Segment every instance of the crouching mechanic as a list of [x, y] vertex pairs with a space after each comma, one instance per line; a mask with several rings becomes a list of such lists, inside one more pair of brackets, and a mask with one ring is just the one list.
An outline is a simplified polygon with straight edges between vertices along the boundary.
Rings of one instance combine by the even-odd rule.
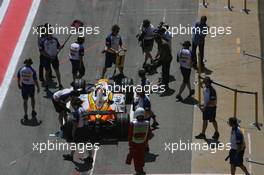
[[[73, 115], [73, 119], [72, 117], [73, 122], [72, 133], [71, 131], [72, 137], [72, 141], [77, 144], [83, 143], [82, 144], [89, 142], [89, 135], [87, 132], [87, 130], [85, 130], [83, 117], [86, 110], [82, 107], [82, 105], [83, 101], [80, 98], [76, 97], [71, 100], [71, 105], [74, 110]], [[63, 156], [64, 160], [73, 161], [75, 150], [72, 150], [70, 154], [64, 154]], [[92, 153], [91, 149], [90, 151], [89, 149], [89, 153], [88, 157], [83, 159], [86, 162], [93, 162]], [[78, 146], [77, 147], [78, 149]]]
[[142, 92], [138, 92], [137, 95], [137, 96], [134, 100], [133, 105], [133, 109], [134, 111], [138, 108], [140, 107], [144, 109], [145, 111], [144, 119], [150, 121], [151, 117], [153, 120], [153, 124], [150, 126], [156, 129], [159, 124], [156, 120], [156, 116], [155, 115], [151, 109], [151, 103], [149, 98], [145, 93], [143, 90]]
[[146, 174], [143, 169], [145, 162], [145, 150], [148, 138], [150, 128], [149, 127], [149, 121], [144, 120], [145, 111], [144, 109], [139, 107], [135, 112], [134, 115], [135, 119], [131, 123], [129, 127], [128, 135], [129, 145], [129, 153], [127, 156], [126, 164], [131, 164], [132, 158], [134, 162], [134, 167], [137, 175], [139, 175]]
[[53, 102], [56, 112], [59, 113], [59, 121], [61, 129], [62, 129], [63, 124], [63, 120], [64, 120], [66, 124], [67, 120], [67, 112], [71, 112], [70, 111], [66, 106], [67, 103], [75, 96], [76, 96], [76, 92], [71, 88], [65, 88], [67, 89], [60, 90], [54, 93], [53, 96], [52, 102]]
[[28, 120], [28, 116], [27, 112], [28, 108], [27, 101], [28, 103], [28, 97], [32, 98], [31, 99], [32, 113], [31, 113], [33, 118], [35, 119], [37, 118], [35, 118], [37, 114], [35, 110], [35, 86], [37, 87], [37, 91], [39, 94], [39, 84], [38, 84], [36, 72], [31, 66], [33, 63], [32, 59], [31, 58], [24, 60], [24, 66], [18, 70], [17, 78], [18, 88], [21, 89], [23, 99], [24, 113], [24, 120]]

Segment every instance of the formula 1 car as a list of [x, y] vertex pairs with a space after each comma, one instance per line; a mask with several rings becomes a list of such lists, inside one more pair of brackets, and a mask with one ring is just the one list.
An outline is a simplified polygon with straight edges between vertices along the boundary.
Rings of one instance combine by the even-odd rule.
[[[83, 115], [84, 127], [83, 131], [86, 138], [94, 140], [111, 139], [117, 139], [120, 141], [126, 141], [128, 134], [128, 128], [130, 120], [129, 112], [127, 114], [127, 105], [130, 105], [132, 103], [126, 98], [130, 98], [127, 92], [116, 91], [110, 81], [106, 79], [99, 79], [94, 85], [90, 86], [87, 93], [80, 94], [79, 98], [83, 101], [82, 106], [85, 110], [85, 112]], [[71, 140], [72, 136], [71, 131], [73, 122], [72, 115], [67, 116], [69, 119], [64, 128], [64, 138], [67, 140]], [[130, 86], [134, 81], [127, 79], [120, 81], [124, 84], [128, 82]], [[71, 107], [69, 102], [66, 107], [70, 109]]]

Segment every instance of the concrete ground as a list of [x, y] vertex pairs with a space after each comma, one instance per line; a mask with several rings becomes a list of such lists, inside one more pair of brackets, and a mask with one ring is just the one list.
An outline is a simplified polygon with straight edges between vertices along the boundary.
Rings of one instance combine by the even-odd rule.
[[[172, 26], [191, 25], [203, 14], [208, 16], [208, 25], [213, 26], [232, 26], [232, 35], [213, 38], [207, 37], [205, 55], [207, 68], [212, 70], [211, 77], [216, 81], [233, 88], [259, 92], [259, 121], [263, 123], [262, 73], [261, 61], [241, 55], [243, 50], [257, 55], [264, 54], [264, 49], [260, 44], [263, 40], [263, 18], [264, 2], [260, 0], [258, 6], [256, 0], [249, 1], [250, 15], [240, 13], [242, 0], [232, 1], [234, 8], [233, 12], [224, 11], [223, 7], [226, 0], [210, 1], [208, 9], [200, 7], [198, 13], [198, 1], [186, 0], [95, 0], [88, 1], [82, 0], [77, 1], [65, 0], [46, 0], [41, 2], [37, 15], [34, 22], [34, 26], [48, 22], [54, 25], [67, 26], [75, 19], [80, 19], [84, 21], [86, 26], [100, 27], [100, 35], [86, 36], [86, 44], [85, 60], [86, 72], [85, 79], [92, 81], [100, 76], [104, 58], [100, 51], [104, 48], [105, 38], [113, 23], [118, 23], [121, 28], [120, 33], [128, 50], [125, 65], [125, 74], [138, 82], [137, 71], [142, 65], [143, 56], [137, 42], [136, 35], [143, 19], [149, 18], [155, 26], [163, 19]], [[42, 125], [35, 127], [20, 125], [20, 120], [23, 116], [22, 101], [14, 78], [0, 113], [0, 175], [43, 175], [54, 174], [58, 175], [117, 174], [129, 174], [134, 173], [133, 166], [127, 166], [125, 162], [128, 146], [126, 142], [121, 142], [116, 145], [104, 145], [96, 152], [94, 165], [86, 165], [63, 161], [62, 156], [67, 151], [46, 151], [41, 154], [32, 150], [34, 143], [52, 141], [58, 143], [62, 141], [48, 136], [58, 130], [58, 119], [50, 99], [51, 95], [58, 88], [51, 88], [49, 93], [45, 92], [43, 87], [37, 97], [37, 106], [38, 118], [42, 120]], [[183, 174], [198, 173], [202, 174], [229, 173], [229, 164], [223, 161], [228, 151], [219, 151], [215, 153], [209, 153], [209, 151], [176, 151], [172, 153], [167, 150], [165, 145], [183, 142], [189, 143], [191, 142], [203, 144], [203, 141], [193, 139], [195, 135], [199, 133], [201, 128], [201, 111], [194, 106], [194, 98], [185, 103], [177, 103], [175, 97], [182, 79], [176, 59], [176, 53], [181, 47], [180, 43], [192, 37], [188, 35], [178, 35], [173, 38], [173, 54], [174, 58], [171, 67], [171, 74], [175, 80], [170, 83], [170, 87], [176, 91], [172, 96], [160, 97], [155, 94], [151, 94], [151, 102], [160, 124], [160, 129], [154, 131], [155, 136], [150, 142], [150, 154], [144, 170], [149, 174]], [[254, 99], [250, 96], [238, 94], [238, 110], [237, 117], [242, 120], [241, 125], [245, 133], [247, 148], [245, 156], [260, 164], [264, 159], [261, 149], [263, 142], [263, 132], [249, 125], [254, 121]], [[226, 124], [227, 118], [233, 115], [233, 93], [216, 87], [219, 99], [217, 117], [221, 136], [220, 141], [224, 143], [228, 142], [230, 130]], [[35, 59], [33, 66], [36, 70], [39, 64], [37, 44], [37, 37], [31, 33], [28, 38], [17, 68], [22, 66], [23, 60], [29, 56]], [[60, 54], [61, 69], [63, 85], [67, 88], [71, 81], [71, 68], [68, 58], [69, 46], [77, 37], [72, 37]], [[262, 175], [263, 166], [255, 163], [245, 164], [254, 175]], [[152, 81], [158, 80], [160, 73], [147, 77]], [[66, 39], [67, 35], [56, 35], [61, 43]], [[210, 125], [206, 136], [210, 137], [213, 133]], [[196, 77], [192, 72], [192, 82]], [[260, 20], [257, 18], [259, 8]], [[113, 69], [107, 74], [112, 75]], [[261, 29], [254, 27], [260, 25]], [[155, 46], [153, 54], [157, 51]], [[187, 92], [182, 95], [187, 96]]]
[[[263, 124], [263, 114], [262, 69], [260, 60], [242, 55], [243, 51], [259, 56], [261, 53], [260, 31], [258, 27], [251, 26], [259, 26], [258, 13], [258, 9], [262, 9], [256, 1], [248, 1], [249, 14], [241, 13], [243, 1], [231, 1], [234, 8], [232, 12], [224, 9], [226, 1], [222, 0], [217, 2], [209, 1], [208, 8], [199, 7], [199, 16], [204, 15], [208, 16], [208, 24], [211, 26], [232, 26], [232, 35], [220, 36], [213, 38], [207, 37], [206, 43], [205, 56], [207, 69], [212, 70], [210, 77], [215, 81], [232, 88], [248, 91], [258, 92], [259, 96], [259, 107], [258, 111], [259, 117], [259, 122]], [[263, 154], [259, 154], [263, 144], [263, 127], [260, 132], [250, 124], [255, 121], [255, 109], [254, 96], [245, 94], [238, 94], [237, 117], [242, 121], [241, 126], [244, 132], [247, 146], [245, 157], [253, 160], [259, 162], [263, 160]], [[229, 151], [219, 151], [215, 153], [211, 153], [204, 151], [194, 151], [192, 154], [192, 172], [211, 173], [229, 173], [229, 163], [224, 161]], [[218, 93], [218, 100], [217, 117], [220, 133], [220, 142], [226, 143], [229, 142], [230, 133], [230, 129], [226, 122], [228, 118], [234, 115], [233, 110], [234, 108], [233, 103], [234, 93], [228, 90], [215, 86]], [[202, 123], [202, 114], [197, 107], [194, 111], [194, 122], [193, 135], [197, 134], [201, 131]], [[259, 165], [255, 163], [249, 163], [245, 163], [249, 170], [253, 174], [261, 175], [263, 171], [263, 165]], [[214, 131], [212, 125], [208, 126], [207, 137], [211, 137]], [[193, 142], [197, 142], [194, 138]], [[261, 24], [264, 22], [260, 20]], [[260, 11], [260, 14], [264, 13]], [[204, 141], [198, 141], [201, 143]]]

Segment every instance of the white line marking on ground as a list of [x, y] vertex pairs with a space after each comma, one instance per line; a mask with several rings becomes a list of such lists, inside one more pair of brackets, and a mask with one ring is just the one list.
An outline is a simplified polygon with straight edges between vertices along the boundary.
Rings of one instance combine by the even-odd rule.
[[95, 150], [93, 158], [93, 162], [91, 172], [90, 170], [90, 175], [94, 174], [93, 173], [95, 164], [97, 153], [98, 150]]
[[10, 3], [10, 0], [3, 0], [2, 4], [0, 8], [0, 26], [5, 16], [7, 10]]
[[42, 0], [33, 0], [31, 7], [29, 12], [24, 26], [21, 33], [18, 41], [16, 45], [15, 49], [13, 53], [7, 70], [5, 74], [5, 76], [2, 82], [2, 84], [0, 88], [0, 109], [1, 109], [10, 84], [14, 74], [18, 62], [26, 41], [29, 33], [31, 29], [31, 27], [35, 17], [38, 10], [39, 5], [41, 1]]
[[166, 14], [167, 12], [165, 8], [163, 11], [163, 22], [167, 21], [166, 20]]
[[[250, 133], [247, 134], [248, 138], [248, 146], [249, 156], [250, 158], [252, 153], [251, 146], [251, 137]], [[252, 174], [252, 164], [249, 162], [248, 161], [249, 167], [249, 173]]]
[[[190, 174], [149, 174], [148, 172], [148, 175], [231, 175], [229, 174], [216, 174], [208, 173], [198, 174], [194, 173]], [[132, 174], [114, 174], [117, 175], [134, 175]], [[107, 175], [114, 175], [112, 174], [104, 174]], [[244, 175], [242, 174], [236, 174], [239, 175]]]

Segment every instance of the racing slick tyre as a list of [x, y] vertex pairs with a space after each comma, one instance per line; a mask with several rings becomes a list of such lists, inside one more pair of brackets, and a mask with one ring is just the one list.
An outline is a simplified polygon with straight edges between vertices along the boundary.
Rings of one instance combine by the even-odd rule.
[[129, 87], [133, 85], [133, 79], [125, 77], [125, 78], [122, 79], [122, 85], [126, 87], [126, 91], [125, 93], [126, 99], [125, 103], [127, 104], [131, 104], [133, 103], [133, 99], [134, 95], [133, 88], [131, 88]]
[[117, 115], [116, 128], [116, 134], [119, 141], [127, 141], [128, 137], [128, 128], [130, 123], [130, 119], [129, 114], [124, 113], [120, 113], [122, 114]]

